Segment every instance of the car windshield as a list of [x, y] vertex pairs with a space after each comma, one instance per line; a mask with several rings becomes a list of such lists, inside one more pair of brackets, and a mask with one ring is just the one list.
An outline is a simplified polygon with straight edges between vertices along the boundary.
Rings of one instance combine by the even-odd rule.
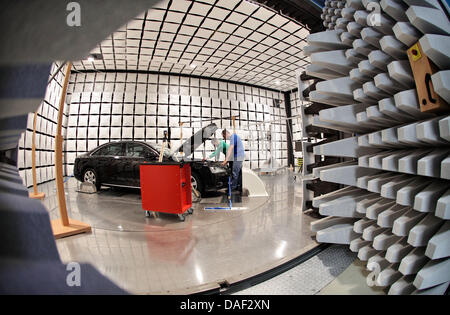
[[[171, 157], [175, 162], [179, 162], [179, 158], [172, 154], [171, 150], [166, 147], [164, 150], [164, 153], [163, 153], [165, 157], [169, 158]], [[159, 152], [161, 152], [162, 145], [158, 144], [152, 144], [153, 147]]]

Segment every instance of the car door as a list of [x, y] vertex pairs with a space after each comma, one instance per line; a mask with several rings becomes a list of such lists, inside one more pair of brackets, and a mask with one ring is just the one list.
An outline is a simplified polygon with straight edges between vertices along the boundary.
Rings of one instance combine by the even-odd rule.
[[93, 156], [95, 156], [96, 164], [95, 168], [102, 183], [107, 184], [118, 184], [118, 169], [120, 161], [124, 156], [124, 143], [111, 143], [104, 146], [94, 153]]
[[158, 160], [158, 156], [156, 151], [149, 147], [141, 143], [133, 142], [128, 142], [126, 145], [126, 152], [124, 161], [125, 161], [126, 165], [124, 165], [122, 174], [120, 175], [123, 181], [128, 184], [123, 184], [129, 186], [140, 187], [140, 164], [147, 162], [153, 162]]

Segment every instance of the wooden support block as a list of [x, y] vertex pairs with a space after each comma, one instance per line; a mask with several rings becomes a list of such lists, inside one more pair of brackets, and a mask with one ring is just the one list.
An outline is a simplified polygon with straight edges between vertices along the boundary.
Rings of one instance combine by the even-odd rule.
[[442, 112], [450, 111], [450, 106], [436, 93], [432, 84], [432, 75], [439, 71], [439, 70], [425, 54], [419, 41], [415, 45], [410, 48], [407, 52], [411, 67], [413, 72], [421, 110], [423, 112], [435, 113]]
[[51, 225], [53, 232], [55, 238], [57, 239], [78, 234], [85, 233], [89, 233], [91, 232], [91, 228], [88, 224], [75, 220], [69, 218], [69, 225], [65, 226], [60, 219], [51, 220]]

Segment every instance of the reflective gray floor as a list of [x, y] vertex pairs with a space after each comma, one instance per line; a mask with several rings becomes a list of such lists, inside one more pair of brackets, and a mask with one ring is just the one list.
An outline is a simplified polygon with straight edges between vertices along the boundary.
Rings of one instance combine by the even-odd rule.
[[[90, 224], [93, 228], [91, 234], [79, 235], [57, 240], [57, 246], [63, 262], [88, 262], [124, 289], [136, 294], [179, 294], [192, 293], [219, 287], [220, 282], [226, 281], [233, 283], [273, 268], [317, 246], [308, 227], [315, 219], [303, 214], [300, 209], [301, 203], [300, 186], [296, 186], [289, 174], [263, 177], [270, 198], [243, 198], [242, 203], [234, 205], [249, 208], [241, 211], [205, 211], [204, 207], [217, 206], [217, 195], [194, 205], [194, 214], [187, 217], [185, 222], [181, 222], [176, 215], [161, 214], [147, 218], [141, 208], [140, 191], [103, 189], [100, 193], [89, 195], [76, 192], [77, 181], [71, 177], [66, 183], [66, 195], [69, 217]], [[59, 217], [54, 181], [39, 186], [39, 190], [45, 192], [47, 196], [43, 202], [49, 210], [52, 219]]]
[[[351, 252], [347, 245], [331, 245], [330, 247], [301, 264], [271, 279], [247, 289], [240, 291], [235, 295], [311, 295], [319, 293], [322, 289], [326, 287], [351, 265], [357, 257], [357, 253]], [[332, 292], [335, 294], [343, 294], [339, 292]]]

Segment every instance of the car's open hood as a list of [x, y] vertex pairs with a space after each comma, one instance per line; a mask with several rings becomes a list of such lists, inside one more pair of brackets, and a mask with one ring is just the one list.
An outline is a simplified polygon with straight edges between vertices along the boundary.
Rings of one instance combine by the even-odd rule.
[[179, 147], [173, 151], [174, 156], [175, 155], [180, 152], [184, 152], [184, 157], [188, 157], [201, 145], [207, 140], [210, 139], [218, 128], [215, 123], [212, 123], [207, 126], [203, 128], [190, 137]]

